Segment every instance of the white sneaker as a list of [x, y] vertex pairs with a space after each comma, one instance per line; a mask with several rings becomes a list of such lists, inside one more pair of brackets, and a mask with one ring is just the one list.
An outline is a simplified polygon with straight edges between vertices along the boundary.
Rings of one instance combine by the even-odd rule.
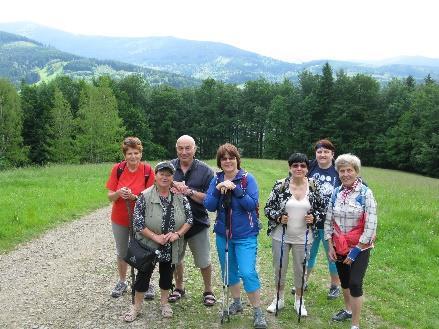
[[[267, 311], [270, 313], [275, 313], [276, 311], [276, 306], [277, 298], [274, 298], [274, 299], [271, 304], [267, 307]], [[278, 304], [278, 310], [280, 310], [284, 308], [285, 306], [284, 299], [279, 299]]]
[[[308, 314], [304, 304], [304, 300], [302, 300], [301, 312], [300, 312], [302, 317], [306, 317]], [[299, 314], [300, 302], [300, 300], [296, 300], [294, 305], [295, 311], [296, 309], [297, 314]]]

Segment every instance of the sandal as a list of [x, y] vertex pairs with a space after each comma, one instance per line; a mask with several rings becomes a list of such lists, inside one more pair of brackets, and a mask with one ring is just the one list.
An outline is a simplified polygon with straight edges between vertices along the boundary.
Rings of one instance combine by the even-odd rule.
[[209, 307], [214, 305], [216, 303], [216, 299], [214, 294], [212, 293], [214, 292], [204, 292], [203, 295], [203, 303], [204, 305]]
[[164, 319], [165, 318], [171, 318], [173, 315], [173, 311], [169, 303], [167, 303], [162, 305], [161, 306], [161, 313]]
[[175, 288], [171, 294], [169, 295], [168, 300], [170, 303], [174, 303], [181, 299], [181, 298], [185, 296], [185, 290], [183, 289]]
[[135, 305], [132, 305], [129, 311], [124, 314], [123, 318], [125, 322], [133, 322], [138, 316], [141, 312], [141, 305], [138, 309]]

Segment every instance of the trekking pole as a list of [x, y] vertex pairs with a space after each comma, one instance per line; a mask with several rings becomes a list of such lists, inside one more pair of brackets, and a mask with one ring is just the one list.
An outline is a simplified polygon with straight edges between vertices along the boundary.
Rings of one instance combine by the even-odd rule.
[[230, 233], [231, 213], [232, 212], [231, 205], [231, 191], [229, 190], [226, 194], [224, 200], [224, 207], [226, 212], [225, 221], [226, 233], [225, 256], [224, 264], [223, 287], [223, 308], [221, 320], [221, 324], [226, 322], [230, 322], [229, 303], [229, 263], [228, 254]]
[[277, 316], [278, 315], [279, 305], [280, 292], [281, 276], [283, 261], [284, 241], [285, 233], [287, 224], [282, 224], [282, 231], [281, 244], [281, 248], [279, 264], [278, 280], [277, 287], [276, 306], [275, 316]]
[[299, 308], [298, 323], [300, 323], [301, 313], [302, 309], [301, 308], [303, 303], [303, 299], [305, 280], [305, 274], [306, 268], [307, 254], [308, 234], [309, 234], [310, 224], [307, 224], [306, 228], [305, 237], [304, 253], [303, 266], [302, 271], [303, 269], [302, 278], [302, 283], [301, 288], [302, 286], [302, 291], [300, 299]]
[[[130, 203], [129, 200], [125, 199], [125, 203], [127, 208], [128, 215], [130, 223], [129, 231], [129, 235], [130, 239], [134, 239], [134, 238], [133, 217], [131, 211]], [[131, 293], [132, 305], [136, 304], [135, 303], [135, 287], [134, 289], [135, 273], [134, 268], [133, 266], [129, 266], [131, 267]]]

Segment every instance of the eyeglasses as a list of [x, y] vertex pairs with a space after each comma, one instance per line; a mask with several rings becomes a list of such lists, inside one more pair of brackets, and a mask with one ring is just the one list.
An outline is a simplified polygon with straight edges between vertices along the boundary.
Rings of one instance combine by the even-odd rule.
[[307, 165], [303, 163], [294, 163], [293, 162], [292, 167], [296, 169], [300, 167], [300, 168], [304, 169], [307, 168]]
[[224, 162], [230, 160], [228, 161], [232, 161], [236, 160], [236, 157], [221, 157], [221, 158], [220, 160]]

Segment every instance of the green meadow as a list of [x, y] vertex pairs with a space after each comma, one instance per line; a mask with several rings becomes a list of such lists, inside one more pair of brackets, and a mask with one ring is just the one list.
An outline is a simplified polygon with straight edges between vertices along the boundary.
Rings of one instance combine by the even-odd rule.
[[[362, 328], [439, 328], [439, 290], [438, 286], [439, 254], [439, 180], [402, 172], [372, 168], [363, 168], [362, 174], [374, 194], [378, 204], [379, 223], [376, 246], [373, 250], [364, 285], [365, 301], [361, 319]], [[0, 199], [0, 251], [7, 252], [20, 243], [35, 237], [60, 223], [75, 219], [97, 208], [108, 205], [105, 186], [111, 164], [93, 165], [60, 165], [38, 168], [24, 168], [0, 172], [2, 195]], [[330, 317], [343, 306], [342, 298], [329, 302], [326, 297], [328, 283], [326, 262], [321, 251], [315, 273], [313, 273], [305, 299], [309, 315], [298, 324], [296, 315], [293, 309], [293, 295], [286, 295], [287, 304], [277, 317], [267, 314], [270, 328], [350, 328], [348, 323], [331, 323]], [[262, 216], [264, 204], [275, 180], [282, 178], [287, 174], [287, 161], [243, 159], [242, 166], [256, 176], [260, 190], [261, 218], [263, 226], [260, 236], [258, 265], [262, 283], [262, 298], [264, 309], [270, 304], [275, 292], [273, 279], [270, 240], [266, 235], [266, 219]], [[176, 315], [184, 311], [184, 320], [176, 316], [175, 327], [195, 328], [219, 322], [218, 312], [221, 306], [207, 310], [201, 303], [201, 278], [198, 271], [187, 261], [186, 289], [200, 294], [186, 298], [176, 305], [174, 311]], [[244, 316], [232, 317], [230, 323], [222, 326], [225, 328], [251, 328], [251, 312], [247, 306]], [[216, 267], [215, 272], [215, 290], [217, 298], [221, 300], [221, 283]], [[288, 281], [292, 287], [292, 277], [289, 273]], [[213, 256], [214, 266], [218, 266], [217, 259]], [[214, 166], [216, 161], [210, 160], [210, 164]]]

